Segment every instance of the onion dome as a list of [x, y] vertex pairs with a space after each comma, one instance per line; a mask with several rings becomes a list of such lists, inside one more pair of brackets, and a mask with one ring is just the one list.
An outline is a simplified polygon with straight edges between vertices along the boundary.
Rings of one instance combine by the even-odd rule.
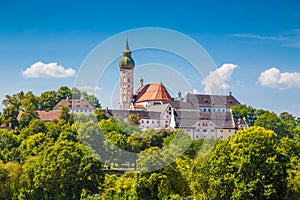
[[120, 69], [133, 69], [135, 67], [135, 63], [131, 56], [131, 52], [129, 48], [128, 41], [128, 36], [126, 39], [126, 46], [123, 52], [123, 56], [120, 61], [119, 64]]

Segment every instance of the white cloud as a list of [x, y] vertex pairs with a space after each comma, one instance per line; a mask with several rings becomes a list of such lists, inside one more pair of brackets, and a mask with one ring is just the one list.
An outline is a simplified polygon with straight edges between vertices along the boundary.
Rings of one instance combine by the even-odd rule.
[[193, 90], [192, 88], [192, 94], [199, 94], [199, 91], [198, 90], [194, 88]]
[[89, 94], [95, 94], [96, 92], [102, 90], [100, 89], [103, 89], [98, 86], [95, 86], [85, 85], [83, 86], [76, 86], [76, 89], [77, 87], [80, 91], [84, 91], [88, 93]]
[[65, 78], [75, 76], [75, 70], [71, 68], [66, 69], [62, 66], [55, 62], [50, 63], [46, 64], [40, 61], [35, 63], [22, 72], [22, 75], [26, 78], [31, 78], [48, 77], [61, 78]]
[[274, 67], [273, 67], [261, 73], [259, 79], [259, 83], [260, 85], [274, 88], [281, 89], [296, 88], [300, 88], [300, 73], [294, 72], [295, 73], [284, 72], [286, 73], [281, 73], [280, 70]]
[[221, 66], [221, 67], [216, 69], [215, 71], [211, 71], [208, 76], [205, 77], [201, 82], [204, 87], [204, 89], [205, 93], [212, 94], [221, 94], [225, 92], [225, 90], [229, 90], [230, 88], [229, 82], [234, 71], [238, 66], [234, 64], [228, 63], [226, 63]]

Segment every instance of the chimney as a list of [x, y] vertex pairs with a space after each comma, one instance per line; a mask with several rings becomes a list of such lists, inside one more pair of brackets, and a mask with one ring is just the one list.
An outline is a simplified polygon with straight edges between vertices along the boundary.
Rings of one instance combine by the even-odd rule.
[[229, 96], [232, 96], [232, 92], [229, 92]]

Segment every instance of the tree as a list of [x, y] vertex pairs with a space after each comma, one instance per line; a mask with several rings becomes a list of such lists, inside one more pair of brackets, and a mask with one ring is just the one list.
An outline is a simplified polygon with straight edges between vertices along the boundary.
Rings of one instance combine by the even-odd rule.
[[21, 101], [25, 96], [23, 91], [20, 92], [11, 96], [10, 95], [6, 95], [4, 101], [3, 99], [2, 104], [6, 107], [3, 109], [2, 118], [2, 122], [5, 126], [9, 126], [13, 128], [17, 126], [18, 126], [17, 115], [18, 117], [19, 110], [21, 106]]
[[22, 168], [20, 164], [16, 162], [12, 162], [4, 163], [0, 160], [0, 198], [3, 199], [17, 199], [18, 197], [19, 192], [21, 189], [21, 184], [20, 177], [22, 174]]
[[12, 132], [14, 131], [9, 131], [5, 129], [0, 129], [0, 160], [2, 160], [5, 162], [14, 161], [18, 161], [19, 159], [19, 154], [18, 147], [20, 143], [18, 137]]
[[17, 125], [18, 127], [18, 122], [17, 117], [19, 112], [17, 107], [13, 105], [11, 105], [7, 106], [7, 107], [3, 109], [3, 112], [1, 118], [2, 116], [2, 121], [3, 125], [8, 126], [12, 128], [16, 127]]
[[75, 87], [73, 87], [71, 91], [72, 97], [72, 99], [80, 99], [81, 97], [81, 91]]
[[98, 194], [99, 192], [98, 186], [102, 183], [103, 175], [101, 163], [92, 156], [88, 152], [82, 144], [66, 141], [60, 141], [62, 142], [57, 142], [40, 153], [33, 168], [34, 176], [33, 178], [34, 182], [34, 186], [33, 190], [35, 193], [39, 192], [39, 199], [79, 199], [83, 190], [84, 190], [91, 194]]
[[96, 108], [94, 111], [94, 115], [96, 116], [98, 121], [101, 121], [102, 119], [107, 120], [105, 119], [109, 119], [109, 115], [105, 113], [106, 112], [102, 109]]
[[2, 113], [0, 111], [0, 127], [2, 124]]
[[57, 98], [57, 92], [55, 91], [48, 91], [44, 92], [40, 95], [39, 100], [40, 110], [49, 110], [53, 109], [56, 104], [58, 103]]
[[29, 136], [24, 140], [21, 143], [19, 147], [21, 161], [23, 161], [29, 156], [34, 156], [39, 154], [45, 148], [49, 145], [53, 145], [53, 140], [46, 136], [42, 133], [37, 133], [37, 134]]
[[291, 114], [287, 112], [282, 112], [282, 114], [281, 112], [279, 116], [282, 120], [293, 123], [294, 125], [295, 121], [295, 117]]
[[90, 94], [90, 95], [86, 92], [82, 92], [81, 94], [83, 99], [87, 100], [94, 108], [101, 108], [101, 105], [98, 98], [93, 94]]
[[[276, 134], [272, 130], [267, 130], [261, 127], [252, 127], [239, 131], [235, 136], [229, 140], [220, 141], [215, 148], [205, 159], [201, 167], [201, 176], [195, 175], [206, 189], [201, 191], [207, 193], [204, 195], [211, 199], [285, 199], [287, 190], [287, 183], [286, 179], [287, 175], [287, 164], [288, 156], [279, 151], [279, 141]], [[199, 166], [193, 166], [197, 169]]]
[[279, 117], [274, 113], [267, 112], [259, 116], [255, 122], [255, 126], [260, 126], [266, 128], [264, 129], [273, 130], [278, 136], [278, 138], [281, 138], [287, 136], [292, 137], [292, 133], [290, 132], [289, 131], [287, 126], [285, 122]]
[[38, 113], [36, 111], [36, 107], [32, 104], [30, 103], [26, 108], [24, 112], [23, 112], [21, 117], [19, 121], [19, 125], [21, 129], [29, 125], [30, 121], [35, 118], [39, 118]]
[[246, 121], [249, 126], [253, 126], [256, 119], [257, 118], [256, 109], [252, 108], [252, 107], [241, 104], [239, 105], [238, 105], [231, 107], [232, 114], [235, 119], [246, 119]]
[[71, 115], [69, 111], [69, 108], [65, 105], [61, 105], [59, 115], [59, 119], [61, 120], [65, 120], [66, 122], [70, 122], [71, 120]]
[[281, 158], [283, 162], [281, 162], [283, 167], [288, 169], [287, 170], [287, 175], [288, 173], [287, 180], [287, 198], [285, 199], [299, 199], [300, 191], [300, 173], [299, 169], [300, 165], [300, 144], [298, 141], [285, 137], [281, 139], [279, 144], [277, 148], [277, 151], [281, 153], [282, 157]]
[[70, 99], [72, 98], [72, 94], [70, 89], [66, 86], [63, 86], [58, 89], [56, 98], [57, 98], [56, 102], [58, 102], [63, 99]]
[[21, 106], [22, 109], [26, 109], [31, 103], [31, 105], [35, 111], [36, 110], [39, 109], [39, 99], [38, 97], [34, 95], [32, 91], [28, 91], [22, 99], [20, 100]]
[[140, 125], [140, 120], [141, 118], [134, 114], [130, 114], [127, 118], [127, 122], [132, 125]]

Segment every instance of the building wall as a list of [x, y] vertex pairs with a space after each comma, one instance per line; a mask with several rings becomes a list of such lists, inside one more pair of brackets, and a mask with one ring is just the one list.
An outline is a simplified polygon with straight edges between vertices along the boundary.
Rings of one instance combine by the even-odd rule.
[[205, 112], [228, 112], [229, 109], [224, 107], [220, 108], [222, 107], [217, 108], [219, 107], [200, 107], [200, 109], [199, 107], [200, 111]]
[[171, 106], [168, 106], [165, 110], [161, 112], [160, 123], [160, 127], [162, 128], [166, 128], [170, 127], [171, 117], [172, 113], [171, 115]]
[[193, 127], [189, 127], [181, 128], [191, 136], [191, 138], [195, 140], [203, 138], [208, 138], [217, 139], [215, 138], [226, 139], [232, 137], [236, 132], [235, 128], [219, 128], [210, 120], [199, 120], [198, 122], [193, 125]]
[[134, 88], [134, 70], [132, 69], [120, 69], [120, 96], [119, 109], [121, 110], [125, 110], [129, 109], [129, 106], [131, 102]]
[[152, 129], [160, 128], [160, 120], [158, 119], [141, 119], [140, 122], [140, 126], [141, 130], [143, 130], [149, 128], [154, 128]]
[[224, 129], [219, 128], [221, 129], [216, 129], [217, 137], [222, 139], [226, 139], [230, 138], [235, 134], [236, 130], [232, 128], [232, 129], [227, 128], [227, 129], [222, 128]]
[[93, 109], [78, 108], [74, 108], [76, 109], [70, 109], [70, 112], [73, 112], [75, 114], [85, 114], [83, 115], [87, 116], [93, 113]]

